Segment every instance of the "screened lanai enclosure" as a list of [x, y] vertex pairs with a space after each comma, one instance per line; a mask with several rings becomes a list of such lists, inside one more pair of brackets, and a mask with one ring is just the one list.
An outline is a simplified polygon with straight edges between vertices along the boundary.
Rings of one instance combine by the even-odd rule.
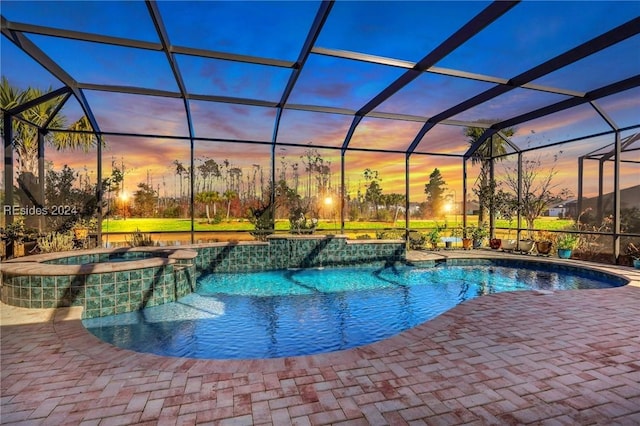
[[53, 238], [81, 225], [89, 225], [91, 245], [116, 246], [141, 235], [161, 245], [262, 239], [272, 233], [346, 234], [351, 238], [411, 238], [438, 234], [438, 249], [475, 231], [504, 239], [535, 239], [577, 235], [582, 258], [618, 262], [631, 242], [640, 243], [640, 3], [627, 1], [554, 2], [414, 1], [193, 1], [107, 1], [55, 2], [2, 1], [1, 10], [2, 133], [4, 145], [1, 224], [5, 238]]

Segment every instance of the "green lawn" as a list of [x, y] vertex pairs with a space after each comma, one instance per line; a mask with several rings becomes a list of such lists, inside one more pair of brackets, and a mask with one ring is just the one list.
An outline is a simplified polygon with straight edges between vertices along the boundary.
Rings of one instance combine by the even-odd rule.
[[[138, 229], [143, 232], [188, 232], [192, 229], [190, 219], [162, 218], [128, 218], [126, 219], [111, 219], [103, 221], [102, 232], [131, 233]], [[246, 220], [233, 220], [228, 222], [224, 221], [217, 224], [207, 224], [203, 219], [195, 219], [195, 231], [250, 231], [254, 229], [252, 224]], [[375, 222], [363, 221], [345, 223], [345, 231], [395, 229], [404, 229], [405, 225], [404, 220], [398, 220], [395, 224], [391, 222]], [[438, 225], [442, 226], [446, 224], [447, 228], [454, 228], [462, 225], [462, 218], [450, 216], [445, 219], [437, 220], [410, 220], [411, 227], [416, 229], [425, 228], [432, 228]], [[540, 218], [535, 222], [536, 229], [561, 230], [569, 227], [574, 223], [570, 220], [565, 220], [554, 218]], [[340, 225], [339, 221], [320, 221], [318, 230], [340, 230]], [[496, 220], [496, 228], [510, 228], [515, 229], [516, 225], [514, 220], [510, 227], [506, 220]], [[276, 230], [285, 231], [289, 229], [288, 220], [278, 220], [276, 224]], [[477, 225], [477, 216], [468, 216], [468, 225]]]

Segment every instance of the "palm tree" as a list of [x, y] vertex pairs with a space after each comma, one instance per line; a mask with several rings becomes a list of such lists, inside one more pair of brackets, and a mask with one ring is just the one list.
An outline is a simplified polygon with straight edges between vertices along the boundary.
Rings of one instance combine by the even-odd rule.
[[[44, 204], [45, 184], [44, 172], [39, 169], [38, 147], [39, 141], [39, 128], [78, 131], [84, 131], [79, 133], [59, 131], [55, 132], [44, 132], [44, 143], [58, 150], [72, 150], [81, 149], [86, 152], [93, 146], [98, 144], [98, 138], [91, 133], [94, 130], [85, 116], [69, 125], [66, 117], [58, 109], [63, 96], [54, 98], [40, 102], [19, 114], [26, 121], [18, 120], [12, 120], [12, 138], [11, 142], [15, 158], [15, 171], [19, 185], [17, 195], [22, 206], [28, 207], [37, 204]], [[40, 99], [45, 94], [42, 90], [30, 87], [24, 90], [11, 85], [7, 78], [3, 76], [0, 82], [0, 106], [3, 111], [9, 111], [28, 102]], [[41, 216], [27, 216], [25, 223], [31, 228], [37, 228], [41, 230], [44, 224]], [[1, 121], [0, 129], [5, 137], [4, 121]]]
[[211, 220], [209, 208], [209, 204], [213, 204], [214, 210], [214, 218], [217, 214], [216, 204], [220, 199], [219, 193], [216, 191], [208, 191], [206, 192], [202, 192], [197, 194], [195, 198], [196, 201], [205, 204], [205, 208], [207, 219], [207, 223], [210, 224]]
[[[16, 172], [19, 176], [27, 173], [38, 174], [38, 129], [23, 122], [16, 120], [13, 124], [13, 148], [17, 157]], [[92, 131], [91, 125], [85, 115], [69, 125], [65, 116], [59, 112], [53, 116], [60, 101], [59, 97], [39, 103], [20, 114], [24, 119], [38, 126], [43, 126], [48, 123], [48, 128], [57, 129], [65, 129], [75, 131]], [[50, 132], [45, 135], [45, 142], [57, 150], [72, 149], [70, 150], [81, 149], [86, 152], [93, 146], [97, 144], [97, 139], [93, 134], [85, 133]], [[6, 77], [2, 77], [0, 84], [0, 105], [3, 110], [9, 110], [32, 100], [39, 98], [46, 93], [36, 88], [29, 88], [22, 90], [11, 85]], [[1, 130], [4, 136], [4, 129]]]
[[[498, 160], [502, 160], [502, 156], [507, 153], [507, 145], [505, 140], [500, 137], [491, 137], [484, 142], [472, 155], [472, 165], [480, 164], [481, 169], [477, 179], [477, 188], [474, 190], [478, 196], [479, 202], [479, 223], [484, 222], [484, 218], [487, 210], [490, 206], [488, 201], [492, 192], [495, 191], [495, 184], [490, 177], [490, 170], [493, 159], [498, 156]], [[466, 127], [464, 133], [470, 145], [472, 145], [479, 140], [486, 130], [485, 128], [475, 127]], [[508, 137], [512, 136], [516, 130], [512, 128], [502, 129], [503, 134]]]
[[404, 194], [392, 193], [385, 196], [386, 204], [389, 206], [393, 206], [394, 210], [394, 218], [393, 223], [395, 224], [397, 220], [399, 209], [399, 205], [404, 202], [405, 202], [406, 198]]
[[232, 190], [226, 190], [223, 195], [223, 200], [224, 198], [227, 202], [227, 212], [226, 217], [227, 221], [229, 221], [230, 211], [231, 201], [236, 198], [237, 198], [237, 192]]
[[182, 175], [187, 172], [187, 170], [179, 160], [174, 160], [172, 164], [175, 166], [175, 172], [177, 176], [179, 181], [180, 187], [179, 199], [181, 199], [183, 195], [183, 190]]

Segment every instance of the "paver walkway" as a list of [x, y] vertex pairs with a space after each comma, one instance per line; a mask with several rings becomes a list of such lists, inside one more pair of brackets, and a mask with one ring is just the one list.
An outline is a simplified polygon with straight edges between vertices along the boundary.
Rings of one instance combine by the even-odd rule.
[[1, 423], [35, 425], [202, 424], [239, 425], [334, 424], [357, 425], [547, 424], [552, 425], [601, 424], [640, 425], [640, 281], [631, 286], [602, 290], [565, 291], [550, 293], [522, 292], [485, 296], [468, 301], [433, 320], [393, 338], [372, 345], [331, 354], [270, 360], [218, 361], [158, 357], [118, 349], [97, 340], [82, 327], [77, 309], [61, 309], [43, 320], [32, 311], [2, 305], [3, 323], [1, 330]]

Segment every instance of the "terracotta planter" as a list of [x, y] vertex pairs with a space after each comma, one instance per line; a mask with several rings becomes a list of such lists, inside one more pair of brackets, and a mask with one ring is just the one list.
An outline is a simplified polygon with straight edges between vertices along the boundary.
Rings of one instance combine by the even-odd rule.
[[539, 255], [549, 255], [551, 251], [552, 247], [552, 242], [548, 241], [537, 241], [536, 244], [536, 249]]
[[21, 257], [25, 256], [25, 244], [22, 242], [18, 242], [14, 241], [12, 244], [12, 254], [14, 258]]
[[490, 239], [489, 244], [491, 249], [492, 249], [496, 250], [500, 248], [502, 244], [502, 240], [497, 238], [492, 238], [494, 239]]
[[472, 247], [473, 240], [469, 238], [463, 238], [462, 241], [463, 249], [468, 250], [470, 250]]
[[83, 240], [87, 238], [88, 237], [89, 229], [87, 228], [74, 228], [74, 235], [77, 240]]

